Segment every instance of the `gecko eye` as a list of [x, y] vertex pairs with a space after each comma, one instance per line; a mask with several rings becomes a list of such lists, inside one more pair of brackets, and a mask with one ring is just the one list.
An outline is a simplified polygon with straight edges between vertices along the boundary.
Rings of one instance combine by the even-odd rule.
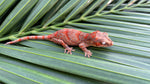
[[107, 42], [102, 42], [103, 45], [107, 44], [105, 43]]

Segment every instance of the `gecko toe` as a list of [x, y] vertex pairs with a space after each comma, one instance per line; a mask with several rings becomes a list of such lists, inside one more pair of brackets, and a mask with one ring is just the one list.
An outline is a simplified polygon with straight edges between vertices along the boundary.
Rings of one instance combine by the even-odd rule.
[[70, 48], [66, 48], [64, 51], [64, 53], [71, 54], [73, 53], [71, 52], [76, 50], [72, 48], [72, 47]]
[[88, 50], [85, 52], [85, 58], [87, 56], [89, 59], [92, 55], [92, 52]]

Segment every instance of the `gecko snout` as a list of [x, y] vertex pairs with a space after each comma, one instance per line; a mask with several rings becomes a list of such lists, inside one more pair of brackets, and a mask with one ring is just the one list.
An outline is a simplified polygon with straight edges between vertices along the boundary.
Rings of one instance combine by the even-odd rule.
[[111, 40], [107, 41], [103, 41], [102, 43], [103, 47], [109, 47], [113, 45], [113, 41], [109, 41]]
[[109, 44], [109, 46], [112, 46], [113, 45], [113, 41], [112, 40]]
[[109, 41], [107, 43], [107, 47], [112, 46], [113, 45], [113, 41], [109, 39]]

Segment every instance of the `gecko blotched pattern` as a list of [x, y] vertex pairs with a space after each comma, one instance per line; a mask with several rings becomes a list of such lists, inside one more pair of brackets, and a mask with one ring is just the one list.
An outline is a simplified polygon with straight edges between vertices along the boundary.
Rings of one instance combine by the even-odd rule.
[[72, 54], [72, 50], [73, 52], [74, 50], [73, 48], [68, 46], [68, 45], [73, 46], [79, 46], [84, 52], [86, 57], [87, 55], [88, 57], [92, 56], [92, 52], [86, 48], [90, 46], [101, 47], [108, 47], [113, 45], [113, 41], [109, 38], [107, 33], [105, 32], [95, 31], [91, 33], [87, 33], [79, 31], [80, 30], [70, 29], [65, 28], [60, 30], [59, 30], [55, 32], [52, 34], [50, 34], [46, 36], [29, 36], [23, 37], [13, 41], [7, 42], [6, 45], [9, 44], [11, 44], [19, 42], [25, 40], [33, 39], [37, 39], [48, 40], [61, 45], [65, 48], [65, 51], [64, 52], [68, 54]]

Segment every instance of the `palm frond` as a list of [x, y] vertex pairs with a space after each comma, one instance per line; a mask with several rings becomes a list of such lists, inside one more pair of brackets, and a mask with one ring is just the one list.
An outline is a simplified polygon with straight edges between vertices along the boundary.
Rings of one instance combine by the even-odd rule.
[[[0, 12], [1, 25], [0, 26], [0, 41], [2, 42], [0, 45], [0, 76], [1, 74], [0, 81], [7, 83], [16, 83], [20, 84], [22, 81], [26, 84], [42, 83], [47, 84], [62, 84], [98, 84], [102, 83], [107, 84], [117, 83], [124, 84], [149, 84], [150, 80], [150, 64], [149, 66], [150, 60], [150, 44], [149, 35], [150, 27], [149, 12], [150, 0], [33, 0], [24, 0], [18, 1], [12, 0], [9, 3], [8, 0], [0, 0], [0, 9], [3, 9]], [[13, 40], [20, 37], [33, 34], [38, 35], [45, 35], [50, 34], [62, 28], [72, 28], [80, 30], [89, 33], [94, 31], [99, 30], [103, 32], [108, 32], [110, 37], [114, 42], [114, 46], [106, 48], [102, 48], [88, 47], [93, 52], [93, 56], [90, 59], [83, 56], [84, 53], [77, 47], [75, 47], [76, 51], [72, 55], [64, 54], [62, 46], [46, 41], [38, 41], [32, 40], [21, 42], [15, 45], [4, 45], [3, 43], [7, 40]], [[5, 11], [9, 9], [12, 11]]]

